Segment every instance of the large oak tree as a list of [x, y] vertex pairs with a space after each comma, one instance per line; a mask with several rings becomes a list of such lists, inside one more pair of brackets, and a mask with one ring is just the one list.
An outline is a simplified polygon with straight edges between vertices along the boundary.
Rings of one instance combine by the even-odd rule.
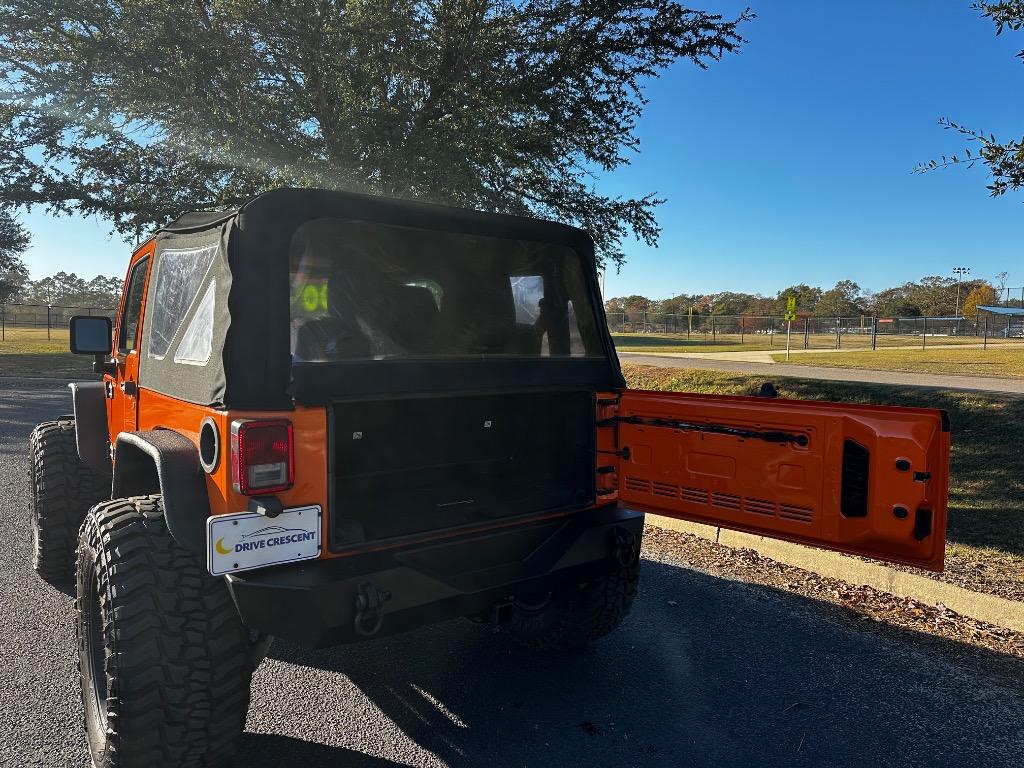
[[655, 193], [617, 198], [602, 194], [596, 176], [623, 166], [638, 147], [635, 126], [644, 106], [643, 83], [680, 59], [703, 67], [742, 44], [738, 26], [753, 14], [727, 19], [666, 0], [0, 0], [0, 72], [6, 84], [0, 103], [0, 203], [45, 206], [59, 213], [95, 214], [110, 220], [116, 230], [130, 238], [198, 204], [227, 205], [276, 185], [315, 185], [443, 202], [501, 212], [533, 214], [577, 223], [592, 232], [605, 259], [622, 260], [622, 240], [630, 235], [652, 244], [658, 237]]
[[16, 297], [28, 280], [28, 272], [21, 257], [30, 244], [31, 239], [29, 234], [9, 210], [0, 206], [0, 302], [5, 303]]

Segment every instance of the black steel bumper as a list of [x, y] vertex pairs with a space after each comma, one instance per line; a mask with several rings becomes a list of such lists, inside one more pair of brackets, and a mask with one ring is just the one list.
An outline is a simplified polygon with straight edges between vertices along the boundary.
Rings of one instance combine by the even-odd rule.
[[[625, 540], [639, 550], [644, 514], [611, 506], [563, 517], [394, 550], [309, 562], [231, 575], [226, 579], [243, 621], [249, 628], [311, 647], [321, 647], [366, 639], [370, 635], [384, 635], [455, 617], [486, 615], [491, 609], [521, 591], [532, 591], [567, 581], [582, 581], [603, 575], [612, 568]], [[376, 609], [373, 594], [385, 599]]]

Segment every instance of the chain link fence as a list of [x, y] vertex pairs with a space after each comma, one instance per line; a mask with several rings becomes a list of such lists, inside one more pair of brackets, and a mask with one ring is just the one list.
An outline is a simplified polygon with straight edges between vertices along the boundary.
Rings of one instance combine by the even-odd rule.
[[1010, 287], [996, 288], [996, 303], [1006, 307], [1024, 307], [1024, 286], [1020, 287]]
[[[791, 346], [795, 349], [887, 348], [938, 345], [988, 345], [1007, 341], [1024, 343], [1024, 318], [981, 314], [974, 318], [938, 317], [878, 318], [868, 316], [848, 317], [800, 317], [791, 324]], [[618, 335], [617, 345], [624, 348], [640, 347], [652, 349], [669, 346], [743, 346], [747, 348], [786, 348], [787, 322], [779, 316], [698, 315], [637, 312], [607, 314], [611, 333]]]
[[114, 308], [45, 305], [39, 304], [2, 304], [0, 308], [0, 340], [61, 339], [67, 338], [70, 317], [77, 315], [104, 316], [114, 319], [116, 312]]
[[[791, 344], [794, 349], [829, 349], [971, 344], [989, 345], [1006, 341], [1024, 343], [1024, 317], [981, 314], [973, 318], [937, 317], [882, 318], [866, 316], [850, 317], [801, 317], [791, 323]], [[771, 348], [786, 346], [787, 323], [782, 317], [635, 312], [631, 313], [607, 313], [611, 333], [619, 335], [618, 344], [623, 347], [686, 346], [735, 345]], [[66, 338], [70, 318], [75, 315], [105, 316], [114, 319], [115, 308], [27, 304], [0, 304], [0, 340]]]

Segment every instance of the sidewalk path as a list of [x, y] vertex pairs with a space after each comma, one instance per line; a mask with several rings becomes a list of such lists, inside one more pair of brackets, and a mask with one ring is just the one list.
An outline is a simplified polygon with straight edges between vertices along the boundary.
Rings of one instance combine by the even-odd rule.
[[906, 372], [832, 368], [823, 366], [789, 365], [783, 363], [759, 362], [730, 359], [712, 358], [707, 355], [695, 356], [671, 354], [648, 354], [619, 352], [621, 362], [665, 367], [712, 370], [767, 376], [800, 378], [835, 381], [858, 382], [991, 392], [1009, 394], [1024, 395], [1024, 379], [928, 374]]

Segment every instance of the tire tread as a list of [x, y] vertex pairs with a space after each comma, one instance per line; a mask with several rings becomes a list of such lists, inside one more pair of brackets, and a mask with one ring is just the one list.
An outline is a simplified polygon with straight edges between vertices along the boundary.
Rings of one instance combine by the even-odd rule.
[[33, 568], [45, 580], [51, 583], [67, 582], [73, 576], [78, 529], [89, 507], [110, 495], [110, 481], [84, 464], [77, 454], [75, 419], [66, 418], [38, 424], [29, 437], [29, 470], [34, 510], [35, 540], [32, 557]]
[[637, 593], [639, 581], [639, 561], [626, 567], [617, 567], [605, 577], [587, 583], [567, 592], [555, 596], [543, 610], [543, 616], [530, 616], [515, 608], [507, 625], [508, 632], [518, 644], [530, 650], [541, 652], [565, 652], [583, 647], [603, 637], [619, 626], [629, 613]]
[[[164, 522], [160, 495], [114, 500], [98, 504], [89, 511], [81, 531], [78, 563], [79, 597], [77, 604], [80, 658], [84, 651], [82, 606], [83, 580], [95, 568], [104, 620], [109, 724], [104, 752], [93, 757], [99, 768], [205, 768], [216, 765], [233, 752], [242, 733], [249, 704], [252, 664], [248, 638], [223, 580], [209, 575], [194, 556], [174, 542]], [[85, 667], [80, 661], [83, 689], [86, 693]]]

